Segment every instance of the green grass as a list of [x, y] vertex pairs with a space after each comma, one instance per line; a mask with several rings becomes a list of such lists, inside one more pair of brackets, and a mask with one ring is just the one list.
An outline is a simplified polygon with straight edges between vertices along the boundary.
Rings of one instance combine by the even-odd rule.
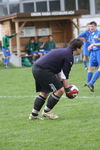
[[83, 87], [85, 81], [86, 75], [86, 71], [82, 68], [82, 64], [75, 64], [72, 69], [70, 77], [70, 82], [76, 85], [80, 89], [79, 95], [76, 99], [72, 100], [62, 97], [58, 104], [56, 106], [53, 111], [61, 117], [57, 120], [50, 120], [46, 119], [43, 121], [28, 121], [28, 117], [31, 111], [33, 104], [33, 100], [37, 93], [35, 92], [34, 81], [33, 76], [32, 78], [31, 68], [18, 68], [4, 69], [0, 66], [0, 150], [99, 150], [100, 148], [100, 79], [96, 82], [95, 87], [95, 92], [91, 93], [87, 88]]

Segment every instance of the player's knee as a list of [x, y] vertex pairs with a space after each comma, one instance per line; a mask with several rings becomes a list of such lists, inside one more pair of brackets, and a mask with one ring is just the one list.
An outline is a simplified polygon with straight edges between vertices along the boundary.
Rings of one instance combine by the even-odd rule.
[[88, 67], [88, 72], [92, 72], [94, 68], [92, 67]]
[[41, 92], [40, 95], [45, 98], [47, 98], [48, 97], [48, 93]]
[[64, 91], [64, 87], [63, 87], [54, 93], [56, 94], [56, 95], [60, 97], [61, 96], [63, 95]]

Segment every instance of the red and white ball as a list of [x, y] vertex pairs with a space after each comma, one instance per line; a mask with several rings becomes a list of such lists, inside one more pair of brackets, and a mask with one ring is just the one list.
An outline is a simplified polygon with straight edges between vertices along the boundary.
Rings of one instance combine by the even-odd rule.
[[68, 87], [70, 89], [69, 92], [66, 93], [66, 96], [71, 99], [75, 98], [78, 94], [79, 93], [79, 89], [74, 85], [72, 85]]

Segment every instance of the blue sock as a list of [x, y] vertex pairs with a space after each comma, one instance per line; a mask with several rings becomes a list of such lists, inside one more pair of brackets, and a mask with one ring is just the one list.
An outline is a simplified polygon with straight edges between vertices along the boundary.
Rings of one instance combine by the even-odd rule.
[[83, 64], [84, 68], [87, 68], [87, 62], [85, 61], [83, 61]]
[[88, 72], [87, 75], [87, 83], [89, 83], [92, 77], [93, 73], [92, 72]]
[[4, 65], [7, 65], [7, 58], [4, 58]]
[[96, 81], [100, 76], [100, 71], [96, 71], [93, 76], [90, 82], [89, 81], [90, 85], [94, 85], [94, 84]]
[[7, 64], [9, 64], [9, 62], [10, 58], [8, 56], [7, 60]]

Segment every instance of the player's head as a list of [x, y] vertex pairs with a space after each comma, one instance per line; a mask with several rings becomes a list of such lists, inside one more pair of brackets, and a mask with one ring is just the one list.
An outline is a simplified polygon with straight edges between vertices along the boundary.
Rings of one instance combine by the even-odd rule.
[[5, 33], [5, 35], [9, 35], [9, 30], [6, 30]]
[[73, 39], [69, 42], [69, 46], [73, 51], [75, 54], [75, 55], [79, 55], [81, 53], [82, 49], [83, 41], [77, 38], [74, 39]]
[[71, 47], [74, 52], [78, 47], [80, 49], [82, 47], [83, 43], [83, 41], [78, 38], [74, 38], [76, 39], [72, 39], [69, 43], [69, 47]]
[[48, 36], [49, 41], [53, 41], [53, 36], [51, 35]]
[[90, 23], [86, 23], [88, 24], [86, 26], [88, 31], [90, 31]]
[[97, 29], [97, 23], [95, 21], [91, 21], [93, 22], [90, 22], [90, 31], [93, 32]]
[[35, 41], [36, 40], [32, 37], [33, 38], [30, 38], [29, 42], [34, 43]]

